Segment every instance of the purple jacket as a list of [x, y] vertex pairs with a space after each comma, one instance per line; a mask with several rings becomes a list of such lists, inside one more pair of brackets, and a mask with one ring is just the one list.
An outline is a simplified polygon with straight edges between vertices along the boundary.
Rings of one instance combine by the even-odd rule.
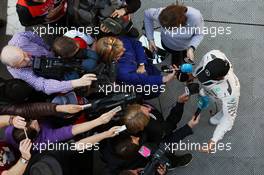
[[[73, 89], [72, 85], [70, 81], [59, 81], [51, 79], [46, 79], [42, 77], [35, 75], [31, 67], [21, 68], [20, 69], [14, 68], [7, 66], [8, 70], [13, 77], [16, 78], [24, 80], [26, 82], [38, 91], [41, 91], [47, 94], [58, 93], [62, 92], [62, 93], [70, 91]], [[28, 53], [33, 56], [43, 56], [52, 57], [54, 56], [52, 52], [50, 51], [49, 47], [43, 40], [43, 39], [36, 34], [30, 31], [25, 31], [27, 32], [22, 32], [15, 34], [9, 42], [8, 45], [15, 46], [20, 48], [24, 51]]]
[[[73, 137], [72, 130], [72, 125], [56, 129], [51, 128], [51, 126], [47, 123], [40, 123], [40, 132], [39, 132], [37, 137], [33, 143], [35, 144], [38, 148], [40, 143], [55, 143], [65, 141]], [[14, 127], [12, 126], [8, 126], [5, 130], [5, 140], [15, 148], [19, 149], [19, 144], [15, 142], [15, 141], [12, 134]]]

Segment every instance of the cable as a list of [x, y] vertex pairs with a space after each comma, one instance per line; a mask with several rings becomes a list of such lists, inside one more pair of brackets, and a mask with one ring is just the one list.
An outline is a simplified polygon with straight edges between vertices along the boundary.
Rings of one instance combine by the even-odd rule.
[[220, 23], [231, 24], [242, 25], [257, 26], [264, 27], [264, 24], [247, 23], [235, 22], [222, 21], [212, 20], [204, 20], [205, 22]]

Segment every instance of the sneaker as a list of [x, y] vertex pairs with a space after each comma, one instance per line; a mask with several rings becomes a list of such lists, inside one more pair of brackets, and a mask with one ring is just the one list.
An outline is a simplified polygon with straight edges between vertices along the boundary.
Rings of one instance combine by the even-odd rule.
[[222, 117], [223, 116], [222, 112], [218, 112], [218, 113], [214, 115], [214, 116], [209, 119], [209, 123], [212, 125], [218, 125], [219, 124]]
[[167, 155], [167, 156], [170, 161], [171, 165], [168, 169], [168, 170], [172, 170], [176, 168], [177, 167], [185, 167], [189, 165], [192, 160], [193, 159], [192, 154], [188, 153], [187, 154], [181, 155], [175, 155], [171, 154]]

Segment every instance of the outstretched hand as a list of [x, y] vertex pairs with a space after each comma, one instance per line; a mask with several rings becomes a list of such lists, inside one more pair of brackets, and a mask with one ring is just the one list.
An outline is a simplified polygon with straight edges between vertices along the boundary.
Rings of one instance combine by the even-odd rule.
[[126, 10], [123, 8], [116, 10], [111, 14], [111, 17], [114, 17], [112, 18], [117, 17], [119, 18], [125, 15], [126, 14]]
[[109, 112], [102, 114], [98, 119], [100, 123], [101, 124], [105, 124], [109, 122], [116, 114], [116, 112], [109, 111]]
[[[189, 127], [192, 128], [194, 128], [197, 124], [198, 126], [198, 124], [200, 120], [200, 115], [198, 115], [197, 119], [194, 115], [192, 118], [188, 123]], [[195, 118], [196, 118], [196, 119], [195, 120]]]
[[67, 105], [57, 105], [56, 110], [58, 111], [56, 112], [61, 112], [65, 113], [74, 114], [79, 112], [83, 110], [83, 107], [80, 105], [69, 104]]
[[185, 93], [181, 95], [178, 97], [178, 102], [181, 103], [186, 103], [189, 99], [189, 95], [186, 95]]
[[121, 126], [115, 126], [113, 127], [107, 131], [105, 131], [105, 132], [107, 138], [116, 137], [114, 136], [119, 135], [119, 130]]
[[13, 126], [18, 129], [25, 129], [27, 122], [26, 124], [25, 118], [19, 116], [15, 116], [12, 121]]
[[20, 152], [22, 157], [23, 158], [27, 160], [29, 160], [31, 158], [31, 154], [30, 152], [32, 145], [32, 143], [30, 139], [25, 139], [21, 141], [19, 147]]

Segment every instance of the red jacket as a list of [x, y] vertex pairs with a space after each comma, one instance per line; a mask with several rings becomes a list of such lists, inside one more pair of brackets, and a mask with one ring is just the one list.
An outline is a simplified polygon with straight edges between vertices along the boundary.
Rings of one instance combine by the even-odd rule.
[[[66, 14], [67, 5], [67, 1], [65, 0], [48, 0], [44, 3], [37, 3], [31, 2], [28, 0], [18, 0], [17, 3], [17, 11], [21, 24], [27, 26], [27, 24], [29, 24], [33, 22], [33, 26], [35, 24], [39, 24], [39, 22], [34, 22], [35, 19], [39, 21], [41, 21], [39, 19], [40, 17], [44, 17], [43, 18], [41, 23], [51, 23], [56, 21]], [[56, 14], [51, 17], [49, 17], [47, 16], [50, 10], [52, 10], [61, 5], [62, 7]], [[48, 22], [44, 19], [49, 18]]]

